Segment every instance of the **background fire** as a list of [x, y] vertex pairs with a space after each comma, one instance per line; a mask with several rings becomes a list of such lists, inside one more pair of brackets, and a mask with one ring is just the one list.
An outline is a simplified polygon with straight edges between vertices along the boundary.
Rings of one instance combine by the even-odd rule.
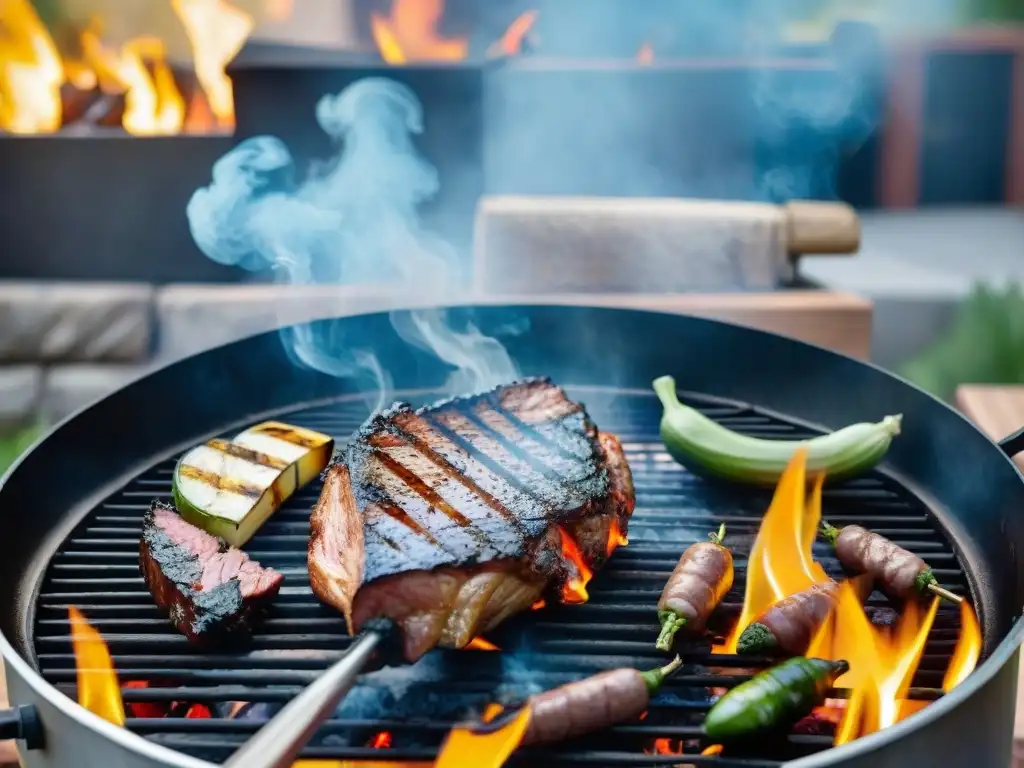
[[72, 34], [73, 41], [59, 47], [29, 0], [0, 0], [0, 130], [17, 134], [52, 133], [72, 124], [119, 126], [133, 135], [158, 135], [228, 131], [234, 128], [234, 109], [231, 82], [223, 70], [248, 39], [253, 26], [253, 17], [223, 0], [168, 0], [191, 44], [191, 69], [170, 64], [163, 39], [149, 35], [134, 36], [118, 46], [104, 39], [104, 23], [98, 16]]

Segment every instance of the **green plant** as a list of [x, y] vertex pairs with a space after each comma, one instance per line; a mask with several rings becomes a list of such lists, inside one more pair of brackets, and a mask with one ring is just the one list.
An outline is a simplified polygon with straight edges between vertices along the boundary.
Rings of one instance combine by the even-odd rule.
[[0, 437], [0, 475], [40, 436], [42, 430], [41, 426], [32, 426], [21, 430], [11, 435]]
[[962, 0], [963, 14], [967, 22], [976, 21], [1017, 21], [1024, 20], [1024, 0]]
[[952, 327], [932, 346], [902, 368], [900, 372], [904, 377], [936, 395], [948, 399], [952, 397], [957, 386], [966, 383], [1024, 384], [1024, 292], [1019, 284], [1013, 283], [1001, 289], [978, 285], [958, 308]]

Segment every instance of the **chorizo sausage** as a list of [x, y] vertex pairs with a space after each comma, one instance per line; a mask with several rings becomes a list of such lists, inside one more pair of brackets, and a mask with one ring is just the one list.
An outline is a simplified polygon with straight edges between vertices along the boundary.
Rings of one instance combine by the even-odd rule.
[[643, 673], [631, 668], [620, 668], [604, 672], [530, 697], [529, 701], [532, 711], [528, 728], [522, 742], [523, 746], [555, 743], [606, 728], [638, 717], [648, 708], [651, 696], [656, 693], [666, 678], [680, 666], [681, 660], [678, 656], [669, 665]]
[[737, 651], [741, 654], [784, 652], [793, 655], [800, 655], [806, 651], [814, 634], [836, 605], [838, 584], [831, 579], [787, 597], [773, 605], [744, 629], [738, 640]]
[[850, 525], [839, 529], [823, 521], [821, 534], [835, 546], [837, 557], [845, 567], [871, 576], [886, 594], [895, 599], [906, 600], [930, 591], [948, 600], [959, 603], [962, 599], [939, 586], [929, 566], [923, 559], [881, 535], [857, 525]]
[[724, 523], [717, 533], [710, 534], [709, 541], [695, 543], [684, 551], [664, 588], [658, 603], [658, 616], [661, 629], [656, 644], [657, 649], [665, 651], [670, 650], [675, 635], [684, 625], [691, 631], [698, 632], [703, 629], [709, 616], [732, 586], [734, 577], [733, 557], [730, 551], [721, 544], [726, 531]]

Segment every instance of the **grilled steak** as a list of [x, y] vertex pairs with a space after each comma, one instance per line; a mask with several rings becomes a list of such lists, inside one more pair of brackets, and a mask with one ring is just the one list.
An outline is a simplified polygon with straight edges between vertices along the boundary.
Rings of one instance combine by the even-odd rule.
[[243, 552], [183, 520], [171, 506], [155, 501], [145, 517], [140, 549], [140, 565], [145, 581], [157, 604], [184, 635], [196, 643], [216, 643], [247, 636], [252, 623], [277, 594], [284, 578], [281, 574], [252, 560]]
[[582, 580], [579, 566], [566, 552], [577, 551], [584, 569], [596, 569], [607, 557], [609, 536], [626, 533], [634, 505], [632, 477], [617, 437], [597, 431], [583, 408], [548, 380], [534, 379], [498, 388], [485, 394], [449, 400], [417, 411], [402, 402], [373, 418], [325, 473], [323, 490], [312, 514], [308, 567], [314, 594], [343, 613], [351, 633], [378, 615], [394, 619], [403, 633], [405, 657], [411, 662], [436, 645], [458, 648], [540, 599], [563, 600], [564, 585]]

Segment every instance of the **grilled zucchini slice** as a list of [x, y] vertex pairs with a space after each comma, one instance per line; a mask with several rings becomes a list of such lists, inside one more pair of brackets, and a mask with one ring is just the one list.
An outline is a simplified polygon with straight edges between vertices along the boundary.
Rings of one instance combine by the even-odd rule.
[[174, 472], [172, 488], [174, 504], [184, 519], [236, 547], [242, 547], [269, 517], [299, 488], [315, 478], [329, 462], [333, 449], [333, 440], [326, 435], [278, 422], [264, 422], [245, 431], [232, 440], [214, 439], [187, 452], [179, 461]]

